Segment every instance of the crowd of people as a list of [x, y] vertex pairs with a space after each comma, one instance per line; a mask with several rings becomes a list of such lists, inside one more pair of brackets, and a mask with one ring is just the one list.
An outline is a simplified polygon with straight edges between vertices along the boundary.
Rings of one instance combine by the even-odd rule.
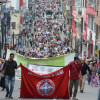
[[[84, 93], [85, 90], [85, 84], [87, 79], [88, 85], [91, 85], [91, 88], [95, 86], [95, 87], [99, 87], [98, 97], [99, 99], [98, 100], [100, 100], [100, 60], [95, 58], [94, 56], [93, 58], [90, 59], [84, 59], [84, 58], [74, 57], [74, 61], [70, 62], [69, 65], [70, 65], [70, 80], [69, 80], [70, 85], [69, 85], [69, 90], [70, 92], [69, 91], [70, 99], [72, 97], [72, 90], [74, 85], [74, 92], [73, 92], [73, 98], [74, 100], [77, 100], [76, 97], [77, 95], [78, 88], [80, 84], [80, 91], [81, 93]], [[12, 73], [10, 74], [10, 72], [9, 71], [12, 71], [13, 66], [12, 67], [10, 67], [11, 65], [10, 63], [15, 63], [16, 64], [16, 62], [12, 60], [12, 62], [10, 62], [10, 59], [12, 59], [11, 57], [13, 56], [14, 59], [14, 54], [10, 54], [10, 57], [9, 60], [6, 61], [4, 59], [0, 59], [0, 77], [2, 78], [0, 79], [0, 86], [2, 89], [3, 92], [5, 90], [5, 87], [8, 92], [8, 90], [7, 89], [8, 89], [8, 85], [7, 85], [8, 83], [5, 82], [7, 79], [4, 74], [4, 76], [1, 76], [2, 70], [4, 70], [5, 69], [5, 65], [8, 68], [7, 66], [9, 66], [10, 69], [7, 69], [5, 74], [7, 74], [7, 75], [9, 74], [12, 75]], [[15, 77], [15, 74], [14, 73], [16, 72], [14, 70], [17, 68], [17, 64], [16, 67], [13, 69], [13, 72], [14, 72], [13, 74], [13, 77]], [[6, 65], [6, 63], [10, 62], [9, 65], [8, 64]], [[11, 87], [11, 90], [13, 87]], [[11, 93], [11, 96], [12, 96], [12, 93]], [[7, 94], [6, 96], [8, 96]], [[14, 65], [15, 66], [15, 65]], [[12, 82], [12, 81], [11, 81]], [[11, 98], [12, 98], [12, 97]]]
[[[71, 52], [73, 52], [73, 49], [68, 45], [70, 45], [70, 41], [66, 32], [65, 25], [64, 23], [60, 23], [60, 22], [56, 20], [61, 19], [62, 19], [63, 15], [61, 9], [61, 1], [59, 0], [51, 0], [48, 2], [45, 0], [37, 0], [35, 7], [35, 14], [36, 18], [34, 22], [34, 33], [29, 34], [29, 33], [23, 35], [23, 37], [24, 41], [23, 46], [19, 47], [16, 48], [16, 52], [26, 57], [35, 58], [43, 58], [54, 57], [70, 53]], [[80, 92], [83, 93], [84, 93], [85, 90], [84, 89], [86, 80], [88, 81], [88, 85], [91, 85], [91, 87], [95, 86], [96, 88], [98, 85], [99, 89], [98, 100], [100, 100], [100, 75], [99, 71], [100, 67], [100, 60], [99, 60], [94, 57], [90, 58], [92, 59], [87, 59], [75, 57], [73, 62], [70, 62], [70, 84], [69, 88], [70, 92], [69, 91], [70, 97], [71, 97], [76, 100], [77, 93], [79, 84], [80, 82]], [[8, 62], [9, 64], [8, 65], [3, 65], [7, 63], [6, 62], [4, 59], [0, 59], [0, 74], [5, 67], [5, 66], [9, 66], [8, 70], [6, 70], [6, 72], [11, 70], [11, 71], [13, 70], [13, 75], [12, 74], [11, 72], [5, 73], [8, 75], [12, 75], [10, 78], [12, 78], [11, 79], [15, 77], [15, 69], [17, 69], [17, 65], [16, 62], [13, 62], [14, 54], [11, 54], [10, 56], [10, 60], [9, 59]], [[8, 97], [8, 94], [10, 94], [10, 99], [11, 97], [12, 99], [13, 87], [12, 85], [11, 90], [12, 88], [11, 92], [12, 93], [8, 93], [8, 85], [6, 81], [9, 79], [3, 75], [0, 80], [0, 86], [2, 87], [2, 91], [6, 89], [7, 92], [6, 97]], [[50, 11], [51, 8], [51, 12], [48, 13], [52, 13], [53, 14], [48, 14], [46, 11], [47, 7]], [[67, 36], [62, 40], [61, 35], [63, 35], [63, 34]], [[72, 92], [73, 86], [74, 84], [74, 89], [73, 96], [72, 96]], [[16, 64], [14, 66], [14, 68], [13, 69], [12, 63]], [[99, 75], [99, 79], [97, 78]], [[10, 63], [9, 62], [11, 61], [12, 62]], [[11, 80], [10, 80], [11, 82], [13, 81]], [[12, 66], [12, 68], [10, 67]], [[13, 86], [14, 84], [13, 82]]]
[[69, 66], [70, 64], [70, 89], [69, 87], [70, 95], [70, 99], [72, 96], [72, 90], [74, 85], [73, 99], [77, 100], [76, 98], [79, 84], [80, 86], [80, 92], [83, 93], [84, 93], [84, 89], [86, 81], [86, 80], [88, 81], [88, 85], [91, 85], [91, 87], [96, 86], [94, 87], [99, 87], [98, 96], [98, 100], [100, 100], [100, 60], [94, 57], [93, 57], [90, 59], [86, 59], [82, 58], [74, 57], [74, 61], [70, 62]]
[[[27, 31], [27, 34], [24, 34], [24, 43], [22, 47], [16, 49], [16, 52], [20, 54], [26, 56], [24, 57], [39, 58], [55, 57], [57, 56], [66, 54], [71, 52], [74, 50], [69, 46], [70, 42], [70, 41], [67, 35], [66, 34], [65, 25], [65, 24], [60, 23], [62, 22], [56, 21], [57, 20], [53, 17], [52, 19], [52, 15], [56, 16], [56, 12], [58, 16], [60, 12], [61, 14], [61, 4], [60, 0], [57, 0], [55, 3], [55, 0], [50, 0], [50, 2], [46, 2], [45, 0], [43, 1], [38, 0], [36, 3], [37, 3], [35, 7], [35, 12], [36, 18], [34, 22], [34, 35], [33, 33], [29, 34]], [[51, 10], [52, 13], [51, 14], [49, 10], [47, 14], [46, 11], [47, 8], [51, 9]], [[67, 37], [63, 37], [63, 40], [61, 37], [62, 34], [65, 34], [66, 36]], [[26, 48], [31, 48], [27, 50]], [[56, 6], [57, 4], [58, 6], [58, 7]], [[49, 17], [46, 16], [50, 15], [49, 16]]]
[[[36, 37], [35, 41], [33, 45], [33, 48], [29, 49], [26, 49], [26, 47], [17, 48], [16, 51], [18, 53], [26, 57], [35, 58], [43, 58], [54, 57], [70, 53], [70, 52], [74, 52], [73, 51], [70, 47], [66, 46], [67, 45], [66, 40], [66, 38], [62, 44], [60, 40], [57, 36], [57, 41], [55, 38], [55, 43], [52, 39], [54, 38], [49, 36], [51, 35], [47, 34], [49, 35], [45, 35], [49, 37], [50, 37], [50, 42], [47, 42], [46, 38], [48, 37], [44, 38], [40, 38], [43, 39], [41, 40], [40, 41], [37, 35], [37, 38]], [[39, 36], [39, 38], [40, 37], [42, 36]]]

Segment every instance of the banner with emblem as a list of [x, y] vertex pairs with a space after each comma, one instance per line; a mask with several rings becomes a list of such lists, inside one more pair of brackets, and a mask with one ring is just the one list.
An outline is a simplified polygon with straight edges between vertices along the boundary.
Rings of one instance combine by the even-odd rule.
[[21, 64], [22, 77], [21, 78], [21, 85], [20, 98], [40, 98], [44, 99], [42, 98], [49, 99], [55, 98], [58, 99], [60, 98], [65, 99], [69, 99], [68, 83], [69, 81], [69, 65], [58, 70], [54, 72], [47, 74], [41, 75], [34, 72], [28, 69]]

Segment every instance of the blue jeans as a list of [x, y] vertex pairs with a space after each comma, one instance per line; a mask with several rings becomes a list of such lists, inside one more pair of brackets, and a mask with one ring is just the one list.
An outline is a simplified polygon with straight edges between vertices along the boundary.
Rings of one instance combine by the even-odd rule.
[[90, 84], [91, 81], [90, 74], [87, 74], [88, 85], [89, 84]]
[[[5, 85], [7, 93], [9, 96], [12, 96], [13, 91], [14, 87], [15, 80], [15, 76], [13, 77], [7, 76], [6, 74], [5, 79]], [[9, 87], [9, 83], [10, 85], [10, 90]]]
[[98, 100], [100, 100], [100, 77], [99, 79], [98, 90]]

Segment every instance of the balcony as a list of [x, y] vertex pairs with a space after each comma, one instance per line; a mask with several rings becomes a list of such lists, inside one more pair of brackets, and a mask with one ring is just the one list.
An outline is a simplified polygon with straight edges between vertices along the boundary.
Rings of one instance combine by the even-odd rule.
[[87, 14], [89, 14], [95, 16], [96, 15], [96, 11], [93, 9], [95, 8], [88, 5], [87, 10]]

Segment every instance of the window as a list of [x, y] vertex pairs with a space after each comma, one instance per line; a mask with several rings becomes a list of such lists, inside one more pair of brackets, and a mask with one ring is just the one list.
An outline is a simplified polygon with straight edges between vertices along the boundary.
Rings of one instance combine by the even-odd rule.
[[96, 23], [94, 23], [94, 29], [93, 30], [95, 34], [96, 32]]
[[95, 7], [96, 1], [97, 0], [88, 0], [89, 4], [89, 6], [94, 7]]
[[82, 6], [82, 0], [75, 0], [75, 8], [78, 8]]
[[93, 23], [94, 25], [94, 20], [92, 16], [91, 19], [91, 30], [93, 30], [93, 25], [94, 27]]
[[71, 6], [71, 0], [66, 0], [66, 4], [69, 6]]
[[89, 25], [90, 21], [90, 16], [88, 16], [88, 28], [90, 28], [90, 23]]

